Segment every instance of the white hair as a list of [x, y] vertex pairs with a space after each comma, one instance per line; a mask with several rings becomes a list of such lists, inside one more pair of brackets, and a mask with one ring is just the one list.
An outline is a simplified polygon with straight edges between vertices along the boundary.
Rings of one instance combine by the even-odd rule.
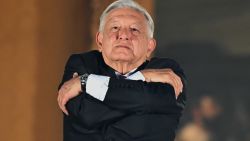
[[153, 38], [154, 30], [154, 23], [152, 18], [148, 12], [141, 6], [137, 3], [132, 0], [118, 0], [112, 3], [105, 9], [100, 17], [99, 32], [103, 31], [105, 22], [105, 19], [109, 13], [111, 11], [115, 9], [122, 8], [130, 8], [135, 10], [139, 12], [144, 15], [145, 19], [146, 17], [148, 27], [149, 37]]

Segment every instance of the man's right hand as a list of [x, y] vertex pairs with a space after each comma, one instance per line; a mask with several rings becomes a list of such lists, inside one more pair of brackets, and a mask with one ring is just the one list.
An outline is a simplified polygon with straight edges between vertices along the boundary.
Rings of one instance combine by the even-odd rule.
[[59, 90], [58, 93], [58, 99], [57, 97], [58, 104], [61, 110], [67, 115], [69, 115], [68, 110], [67, 112], [66, 106], [65, 106], [68, 101], [72, 98], [75, 97], [80, 94], [81, 90], [81, 85], [80, 78], [79, 78], [77, 73], [74, 73], [73, 76], [73, 78], [65, 82]]
[[149, 82], [158, 82], [167, 83], [173, 86], [175, 91], [175, 93], [176, 99], [182, 91], [183, 89], [183, 84], [179, 76], [175, 74], [172, 70], [173, 69], [144, 69], [146, 70], [142, 70], [141, 72], [145, 78], [146, 81]]

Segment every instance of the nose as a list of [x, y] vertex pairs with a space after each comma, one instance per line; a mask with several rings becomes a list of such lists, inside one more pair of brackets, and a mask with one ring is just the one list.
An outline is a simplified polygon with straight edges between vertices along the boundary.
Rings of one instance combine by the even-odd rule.
[[118, 35], [117, 39], [122, 40], [129, 40], [131, 36], [131, 34], [128, 29], [124, 28], [122, 29], [120, 29]]

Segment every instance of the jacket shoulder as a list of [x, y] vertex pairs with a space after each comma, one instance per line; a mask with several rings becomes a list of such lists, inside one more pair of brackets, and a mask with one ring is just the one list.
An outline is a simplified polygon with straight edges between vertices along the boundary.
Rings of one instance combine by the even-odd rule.
[[101, 53], [95, 50], [91, 51], [78, 54], [72, 54], [69, 58], [67, 64], [67, 65], [76, 67], [80, 67], [80, 66], [84, 68], [85, 68], [88, 73], [92, 73], [98, 70], [98, 63], [100, 59], [101, 55]]
[[70, 55], [69, 60], [74, 60], [77, 61], [75, 60], [88, 59], [96, 59], [102, 54], [96, 50], [92, 50], [94, 51], [82, 52], [84, 53], [74, 54]]
[[180, 66], [174, 59], [168, 58], [163, 58], [153, 57], [149, 62], [147, 66], [147, 68], [161, 69], [162, 68], [170, 68], [175, 69], [180, 68]]

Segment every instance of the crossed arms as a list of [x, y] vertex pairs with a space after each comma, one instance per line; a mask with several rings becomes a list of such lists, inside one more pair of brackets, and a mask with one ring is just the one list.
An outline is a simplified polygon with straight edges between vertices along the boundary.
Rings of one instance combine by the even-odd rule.
[[[185, 103], [185, 85], [184, 74], [177, 64], [171, 60], [165, 59], [151, 60], [145, 69], [140, 71], [147, 81], [135, 80], [122, 80], [114, 78], [110, 78], [108, 85], [108, 89], [104, 100], [101, 101], [93, 97], [85, 91], [81, 91], [80, 82], [78, 76], [72, 77], [76, 71], [79, 75], [86, 73], [101, 75], [95, 72], [90, 72], [83, 63], [80, 55], [74, 55], [70, 57], [66, 66], [64, 75], [59, 92], [58, 99], [58, 103], [63, 112], [81, 121], [87, 128], [92, 128], [100, 126], [104, 123], [120, 118], [128, 114], [142, 112], [140, 113], [170, 114], [180, 116], [182, 110]], [[182, 88], [184, 83], [184, 89]]]

